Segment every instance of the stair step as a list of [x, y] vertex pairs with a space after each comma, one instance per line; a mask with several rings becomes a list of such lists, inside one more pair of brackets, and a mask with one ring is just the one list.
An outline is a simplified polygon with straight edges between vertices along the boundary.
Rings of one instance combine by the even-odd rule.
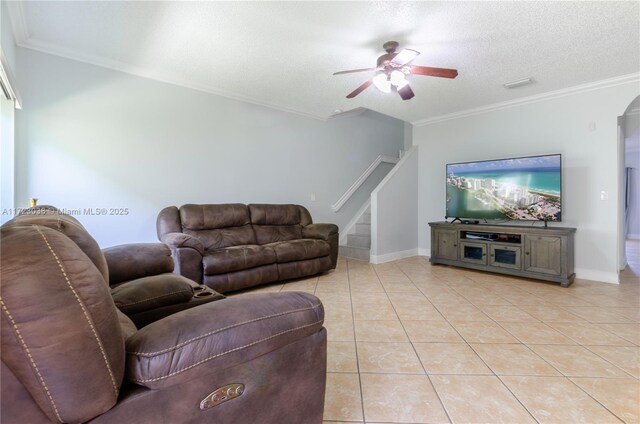
[[362, 223], [369, 224], [371, 223], [371, 214], [369, 213], [363, 213], [360, 218], [359, 217], [358, 223]]
[[371, 224], [367, 223], [356, 223], [355, 228], [355, 234], [365, 234], [370, 235], [371, 233]]
[[369, 261], [370, 257], [370, 251], [368, 248], [364, 248], [351, 246], [340, 245], [339, 248], [339, 255], [343, 257], [361, 260], [365, 261]]
[[371, 239], [370, 234], [347, 234], [347, 245], [349, 246], [365, 248], [369, 249], [371, 244]]

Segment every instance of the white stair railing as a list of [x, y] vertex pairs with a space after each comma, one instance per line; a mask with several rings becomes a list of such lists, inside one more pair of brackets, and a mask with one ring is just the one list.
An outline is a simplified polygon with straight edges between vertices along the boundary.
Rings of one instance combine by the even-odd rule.
[[333, 211], [337, 212], [348, 200], [366, 180], [377, 167], [379, 165], [383, 162], [397, 164], [400, 159], [388, 156], [379, 155], [371, 164], [358, 178], [352, 185], [338, 200], [338, 201], [331, 206]]

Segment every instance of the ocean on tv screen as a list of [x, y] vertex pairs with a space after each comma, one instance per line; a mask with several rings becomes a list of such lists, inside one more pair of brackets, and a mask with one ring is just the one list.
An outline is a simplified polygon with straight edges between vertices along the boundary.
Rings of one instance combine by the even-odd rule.
[[560, 155], [453, 164], [447, 165], [446, 215], [450, 217], [490, 219], [561, 221], [561, 186]]

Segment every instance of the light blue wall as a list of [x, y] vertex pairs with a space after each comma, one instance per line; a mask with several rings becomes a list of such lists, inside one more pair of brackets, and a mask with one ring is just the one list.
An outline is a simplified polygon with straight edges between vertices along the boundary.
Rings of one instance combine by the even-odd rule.
[[372, 231], [371, 250], [371, 259], [375, 264], [418, 254], [418, 146], [407, 151], [402, 159], [373, 192], [371, 196]]
[[[419, 173], [419, 244], [422, 249], [430, 249], [428, 221], [443, 221], [445, 213], [445, 167], [446, 163], [557, 153], [562, 153], [563, 226], [576, 227], [576, 277], [602, 281], [617, 282], [619, 192], [617, 119], [637, 95], [639, 88], [637, 82], [614, 86], [427, 125], [414, 128], [414, 144], [420, 146]], [[608, 199], [602, 201], [599, 194], [603, 191], [608, 192]]]
[[[351, 201], [337, 214], [330, 207], [378, 155], [395, 155], [403, 146], [404, 126], [402, 121], [372, 112], [350, 117], [336, 118], [325, 122], [151, 80], [25, 49], [19, 48], [20, 82], [26, 88], [22, 94], [26, 107], [18, 113], [17, 184], [17, 206], [26, 205], [29, 197], [37, 197], [43, 203], [79, 212], [79, 218], [103, 247], [128, 242], [155, 241], [155, 219], [160, 209], [169, 205], [234, 202], [297, 203], [309, 207], [315, 222], [333, 222], [343, 227], [363, 203], [365, 195], [358, 194], [360, 202]], [[92, 216], [85, 213], [84, 208], [129, 208], [128, 216]]]

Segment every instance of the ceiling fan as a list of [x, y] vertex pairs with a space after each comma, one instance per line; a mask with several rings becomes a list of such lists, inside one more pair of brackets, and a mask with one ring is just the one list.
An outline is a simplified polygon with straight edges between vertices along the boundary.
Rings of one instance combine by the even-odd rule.
[[345, 97], [352, 98], [356, 96], [373, 84], [379, 89], [386, 93], [396, 90], [403, 100], [409, 100], [415, 96], [405, 77], [410, 74], [441, 77], [444, 78], [455, 78], [458, 74], [457, 70], [453, 69], [429, 67], [413, 65], [408, 64], [419, 55], [419, 52], [411, 49], [403, 49], [398, 53], [395, 52], [399, 45], [397, 41], [389, 41], [383, 44], [383, 47], [387, 53], [381, 56], [377, 60], [377, 66], [373, 68], [356, 69], [336, 72], [332, 75], [360, 72], [367, 72], [376, 71], [375, 75]]

